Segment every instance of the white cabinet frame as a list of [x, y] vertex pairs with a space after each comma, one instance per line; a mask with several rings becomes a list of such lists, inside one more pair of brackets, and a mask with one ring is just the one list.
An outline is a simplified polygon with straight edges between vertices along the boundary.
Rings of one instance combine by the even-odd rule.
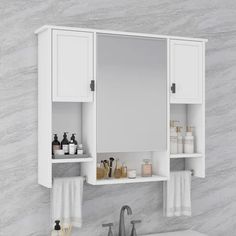
[[[52, 165], [56, 163], [79, 162], [79, 160], [58, 161], [51, 159], [52, 125], [52, 106], [53, 102], [83, 102], [82, 120], [83, 124], [82, 134], [84, 138], [84, 144], [88, 147], [91, 158], [81, 160], [82, 170], [82, 175], [86, 176], [87, 182], [94, 185], [114, 184], [125, 183], [145, 182], [158, 181], [164, 181], [168, 179], [170, 170], [170, 161], [172, 157], [169, 152], [169, 126], [167, 125], [167, 149], [165, 152], [153, 153], [153, 155], [156, 159], [154, 164], [157, 165], [158, 172], [160, 175], [147, 178], [138, 178], [133, 181], [129, 179], [102, 180], [100, 181], [96, 180], [96, 165], [98, 156], [96, 134], [97, 129], [96, 125], [96, 89], [95, 89], [93, 101], [89, 95], [89, 99], [70, 97], [65, 98], [57, 96], [57, 91], [53, 91], [53, 85], [58, 83], [51, 76], [57, 76], [56, 71], [52, 71], [53, 63], [56, 63], [51, 59], [58, 56], [53, 54], [53, 32], [60, 31], [67, 31], [71, 35], [75, 34], [77, 37], [80, 33], [88, 36], [89, 41], [93, 46], [94, 52], [90, 54], [93, 56], [89, 76], [96, 82], [96, 65], [96, 46], [97, 34], [110, 34], [115, 35], [143, 37], [148, 38], [165, 39], [167, 43], [167, 71], [166, 75], [167, 83], [167, 123], [168, 125], [170, 120], [170, 105], [174, 103], [180, 103], [200, 106], [198, 114], [202, 122], [201, 133], [202, 143], [201, 154], [187, 155], [178, 155], [177, 158], [185, 158], [186, 169], [193, 169], [196, 177], [205, 177], [205, 85], [205, 47], [206, 39], [178, 37], [174, 36], [121, 32], [103, 30], [75, 28], [71, 27], [47, 26], [43, 26], [35, 32], [38, 36], [38, 183], [48, 188], [52, 188]], [[201, 44], [203, 53], [202, 58], [202, 98], [199, 97], [194, 100], [180, 98], [173, 100], [170, 90], [171, 82], [171, 66], [172, 60], [171, 45], [171, 41], [175, 42], [178, 41], [184, 42], [184, 44], [194, 45]], [[195, 123], [194, 117], [196, 108], [193, 108], [193, 113], [190, 109], [188, 115]]]

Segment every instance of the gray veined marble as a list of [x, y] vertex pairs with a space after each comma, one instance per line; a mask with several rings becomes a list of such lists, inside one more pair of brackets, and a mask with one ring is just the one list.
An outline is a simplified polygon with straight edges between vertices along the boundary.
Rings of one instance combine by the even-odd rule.
[[[167, 219], [162, 217], [162, 183], [151, 183], [108, 186], [85, 186], [84, 192], [83, 219], [84, 223], [82, 229], [74, 231], [73, 235], [90, 236], [99, 236], [106, 235], [100, 224], [107, 222], [114, 222], [117, 230], [120, 207], [125, 204], [131, 205], [133, 212], [132, 218], [141, 219], [143, 223], [137, 226], [137, 230], [141, 233], [146, 233], [176, 230], [181, 229], [193, 229], [207, 234], [211, 236], [235, 236], [236, 229], [236, 105], [236, 0], [216, 0], [212, 1], [198, 0], [122, 0], [118, 1], [112, 0], [42, 0], [34, 1], [0, 0], [0, 7], [0, 160], [0, 236], [44, 236], [49, 235], [49, 207], [50, 191], [37, 184], [37, 44], [36, 37], [33, 32], [37, 28], [45, 24], [50, 24], [151, 33], [208, 38], [206, 57], [206, 166], [207, 179], [194, 179], [192, 196], [193, 208], [193, 216], [189, 218], [175, 218]], [[59, 170], [63, 175], [63, 170]]]

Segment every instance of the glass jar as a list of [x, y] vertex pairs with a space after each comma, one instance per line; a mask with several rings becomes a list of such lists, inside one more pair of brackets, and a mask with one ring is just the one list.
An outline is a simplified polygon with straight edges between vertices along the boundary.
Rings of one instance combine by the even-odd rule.
[[152, 167], [151, 160], [149, 159], [144, 159], [143, 161], [144, 163], [142, 165], [142, 177], [151, 177], [152, 175]]
[[97, 175], [96, 176], [98, 180], [101, 179], [103, 179], [105, 176], [105, 171], [103, 166], [101, 165], [103, 164], [98, 163], [97, 166]]
[[127, 178], [127, 165], [126, 167], [125, 163], [123, 163], [121, 169], [121, 177], [123, 178]]

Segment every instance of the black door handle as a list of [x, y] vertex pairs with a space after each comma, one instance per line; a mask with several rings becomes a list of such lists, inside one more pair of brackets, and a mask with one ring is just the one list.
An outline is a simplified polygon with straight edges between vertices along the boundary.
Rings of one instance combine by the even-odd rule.
[[172, 93], [176, 93], [176, 84], [174, 83], [172, 83], [171, 88]]

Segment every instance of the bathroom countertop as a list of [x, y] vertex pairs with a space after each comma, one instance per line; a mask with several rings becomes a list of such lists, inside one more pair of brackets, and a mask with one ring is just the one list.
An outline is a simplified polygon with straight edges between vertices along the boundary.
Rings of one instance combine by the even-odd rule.
[[161, 233], [152, 234], [144, 235], [142, 236], [206, 236], [208, 235], [204, 234], [194, 231], [190, 230], [187, 230], [183, 231], [177, 231], [173, 232]]

